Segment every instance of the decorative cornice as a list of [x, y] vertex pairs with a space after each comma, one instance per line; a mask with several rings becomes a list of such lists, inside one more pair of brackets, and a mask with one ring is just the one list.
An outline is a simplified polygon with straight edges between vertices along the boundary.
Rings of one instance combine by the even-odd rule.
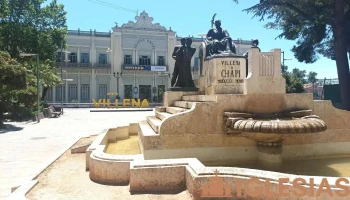
[[162, 26], [158, 23], [153, 24], [153, 17], [150, 17], [144, 10], [140, 15], [135, 17], [136, 21], [136, 22], [131, 21], [127, 22], [129, 23], [123, 24], [120, 28], [117, 23], [113, 30], [114, 31], [121, 29], [142, 30], [156, 31], [169, 32], [173, 32], [171, 29], [171, 27], [168, 31], [164, 26]]

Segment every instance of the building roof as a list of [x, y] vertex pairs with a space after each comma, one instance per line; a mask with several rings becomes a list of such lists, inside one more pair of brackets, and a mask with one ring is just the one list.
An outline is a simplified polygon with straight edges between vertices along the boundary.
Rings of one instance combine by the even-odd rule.
[[[311, 84], [304, 84], [303, 86], [305, 91], [308, 93], [313, 93], [313, 85]], [[323, 89], [323, 86], [319, 86], [319, 85], [315, 83], [314, 89], [319, 93], [322, 93]]]
[[[171, 32], [175, 33], [171, 28], [170, 26], [168, 30], [163, 26], [162, 26], [158, 23], [153, 23], [153, 17], [150, 17], [144, 10], [140, 15], [135, 17], [136, 22], [130, 21], [128, 21], [128, 23], [121, 25], [123, 26], [118, 26], [118, 23], [114, 23], [117, 24], [111, 29], [114, 31], [123, 30], [121, 29], [143, 30], [154, 31]], [[103, 37], [111, 37], [111, 31], [107, 32], [98, 32], [95, 30], [90, 29], [90, 31], [82, 31], [79, 29], [77, 30], [68, 30], [68, 35], [90, 36]], [[238, 44], [251, 45], [253, 40], [243, 40], [240, 38], [237, 39], [232, 41], [236, 44]], [[203, 41], [203, 37], [194, 37], [188, 36], [192, 38], [193, 42], [199, 42]], [[177, 41], [179, 41], [184, 37], [180, 37], [176, 36]]]

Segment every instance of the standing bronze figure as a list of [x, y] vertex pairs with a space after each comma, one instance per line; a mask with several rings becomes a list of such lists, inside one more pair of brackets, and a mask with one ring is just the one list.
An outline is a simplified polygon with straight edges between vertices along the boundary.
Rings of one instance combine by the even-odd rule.
[[182, 38], [181, 41], [181, 45], [176, 46], [173, 51], [172, 58], [175, 59], [175, 63], [174, 70], [172, 76], [171, 83], [171, 87], [174, 87], [177, 79], [178, 79], [179, 72], [179, 68], [181, 64], [180, 65], [181, 61], [181, 57], [179, 56], [177, 56], [177, 52], [182, 48], [182, 49], [185, 48], [186, 42], [186, 38]]
[[[173, 76], [172, 79], [172, 86], [176, 88], [196, 88], [192, 79], [191, 66], [191, 61], [193, 56], [196, 51], [196, 48], [191, 47], [192, 43], [192, 39], [190, 38], [182, 38], [181, 40], [182, 46], [174, 49], [173, 58], [176, 59]], [[175, 85], [173, 83], [176, 81]], [[177, 82], [176, 80], [177, 77]]]

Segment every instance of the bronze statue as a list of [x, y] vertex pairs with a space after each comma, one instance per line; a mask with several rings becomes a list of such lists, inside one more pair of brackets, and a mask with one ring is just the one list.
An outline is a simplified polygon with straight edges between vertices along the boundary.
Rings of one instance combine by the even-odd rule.
[[254, 39], [252, 42], [252, 47], [250, 48], [257, 48], [259, 49], [259, 53], [261, 51], [259, 47], [258, 47], [259, 43], [259, 40], [258, 39]]
[[[192, 79], [191, 66], [191, 61], [196, 49], [191, 47], [192, 42], [192, 38], [182, 38], [181, 40], [182, 46], [180, 47], [175, 47], [174, 49], [173, 58], [176, 58], [176, 62], [172, 79], [172, 83], [171, 83], [173, 87], [180, 88], [196, 88]], [[177, 80], [175, 84], [173, 84], [173, 81], [174, 83], [177, 77]]]
[[208, 31], [205, 41], [206, 45], [207, 53], [206, 57], [207, 56], [224, 53], [224, 52], [236, 54], [236, 50], [231, 38], [227, 30], [223, 29], [221, 26], [221, 20], [215, 20], [214, 25], [215, 23], [215, 27], [214, 27]]
[[[252, 44], [251, 48], [258, 48], [259, 52], [261, 52], [260, 48], [258, 47], [259, 43], [259, 40], [258, 39], [254, 39], [253, 41], [252, 39]], [[245, 57], [246, 61], [246, 78], [248, 75], [248, 52], [250, 51], [248, 51], [242, 55]]]
[[179, 66], [181, 61], [179, 56], [176, 56], [178, 50], [182, 48], [185, 48], [186, 40], [186, 38], [182, 38], [181, 41], [181, 45], [178, 45], [174, 48], [172, 56], [174, 60], [175, 58], [175, 64], [173, 73], [171, 81], [171, 87], [174, 87], [175, 84], [179, 74]]

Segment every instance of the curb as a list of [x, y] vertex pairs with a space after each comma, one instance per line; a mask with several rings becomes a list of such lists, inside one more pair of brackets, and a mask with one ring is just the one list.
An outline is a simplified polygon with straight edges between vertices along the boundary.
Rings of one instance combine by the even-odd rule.
[[[28, 199], [24, 196], [38, 183], [38, 180], [33, 180], [35, 179], [46, 169], [53, 163], [62, 155], [76, 143], [82, 138], [84, 138], [85, 137], [81, 137], [77, 139], [76, 139], [68, 145], [63, 148], [57, 153], [49, 158], [46, 162], [41, 165], [37, 173], [34, 173], [37, 175], [32, 176], [31, 180], [27, 181], [25, 181], [17, 187], [17, 189], [7, 197], [10, 200], [17, 200], [21, 199], [26, 200]], [[16, 188], [16, 186], [15, 186], [11, 188]]]

